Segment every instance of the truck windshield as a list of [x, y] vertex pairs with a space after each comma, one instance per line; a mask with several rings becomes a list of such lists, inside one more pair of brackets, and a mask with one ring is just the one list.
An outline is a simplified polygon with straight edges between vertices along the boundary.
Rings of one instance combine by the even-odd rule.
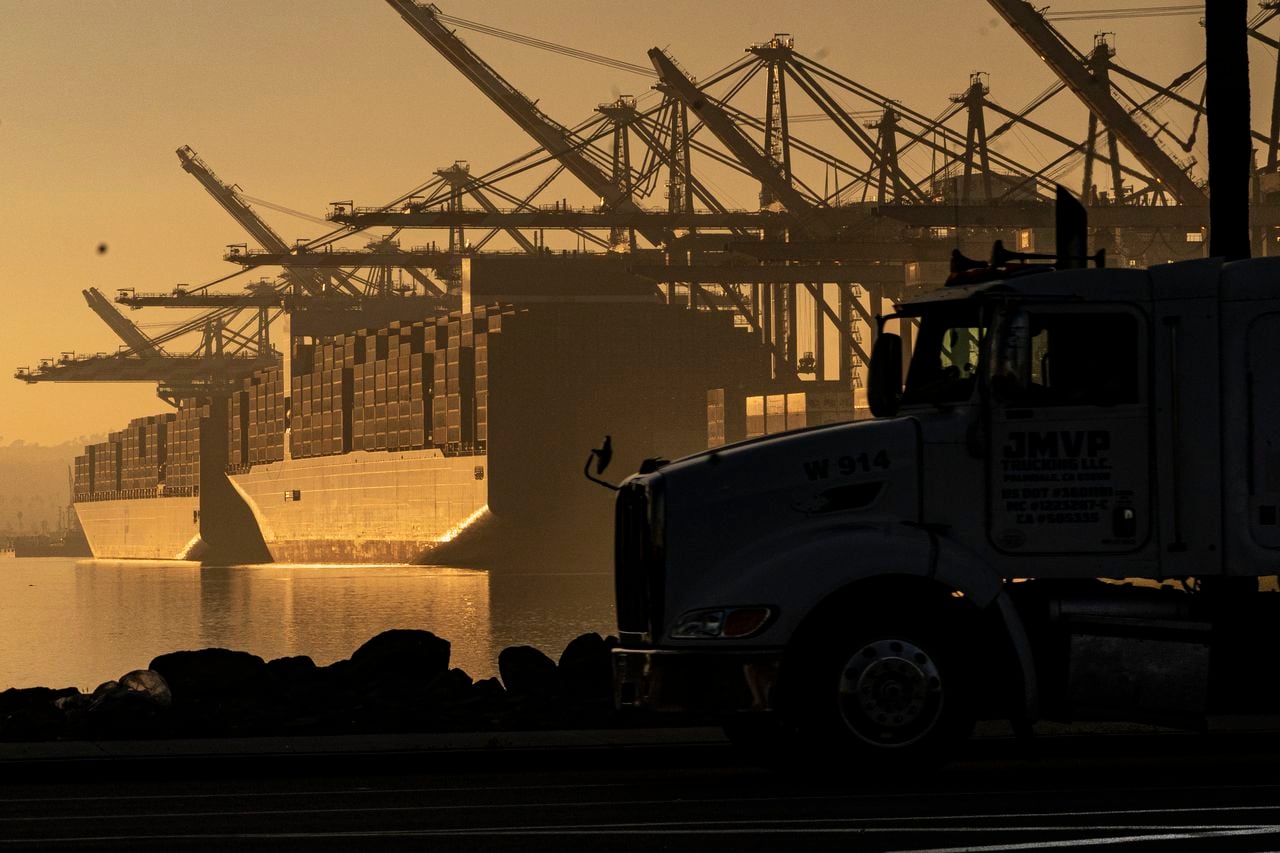
[[976, 382], [979, 354], [986, 330], [981, 324], [978, 305], [943, 305], [931, 309], [922, 315], [901, 401], [903, 405], [963, 402], [972, 397]]

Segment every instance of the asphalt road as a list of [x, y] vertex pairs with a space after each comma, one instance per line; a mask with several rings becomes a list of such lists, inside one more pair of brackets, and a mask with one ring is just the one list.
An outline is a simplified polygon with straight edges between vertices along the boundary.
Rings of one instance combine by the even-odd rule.
[[752, 766], [726, 745], [711, 743], [576, 749], [551, 748], [332, 756], [175, 759], [129, 762], [10, 764], [0, 778], [0, 849], [254, 850], [333, 849], [648, 851], [661, 850], [1019, 850], [1115, 848], [1150, 850], [1275, 850], [1280, 848], [1280, 742], [1278, 736], [1145, 735], [1040, 739], [1033, 754], [1005, 740], [978, 745], [942, 770], [903, 779], [878, 778], [850, 767], [842, 779], [821, 781], [802, 772], [781, 775]]

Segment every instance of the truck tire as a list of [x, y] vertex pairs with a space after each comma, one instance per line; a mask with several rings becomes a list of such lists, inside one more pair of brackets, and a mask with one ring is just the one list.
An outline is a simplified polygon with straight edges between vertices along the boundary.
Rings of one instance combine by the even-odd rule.
[[835, 753], [887, 766], [914, 766], [940, 763], [971, 733], [973, 725], [972, 679], [966, 674], [970, 663], [963, 649], [962, 631], [948, 630], [945, 614], [927, 613], [863, 615], [823, 629], [796, 652], [784, 700], [784, 715], [797, 733], [803, 747], [820, 758]]

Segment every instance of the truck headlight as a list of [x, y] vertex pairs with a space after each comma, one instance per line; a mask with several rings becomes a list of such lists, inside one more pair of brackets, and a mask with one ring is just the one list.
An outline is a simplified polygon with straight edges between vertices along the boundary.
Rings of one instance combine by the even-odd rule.
[[736, 638], [748, 637], [760, 631], [770, 620], [773, 614], [773, 608], [761, 606], [695, 610], [687, 612], [679, 618], [671, 632], [672, 638], [685, 639]]

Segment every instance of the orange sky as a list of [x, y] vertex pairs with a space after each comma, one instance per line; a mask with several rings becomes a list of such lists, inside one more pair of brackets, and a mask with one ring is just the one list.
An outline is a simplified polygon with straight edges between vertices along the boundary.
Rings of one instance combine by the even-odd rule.
[[[0, 7], [0, 254], [0, 367], [7, 371], [65, 351], [114, 351], [118, 341], [82, 302], [81, 289], [165, 291], [178, 282], [201, 283], [234, 270], [220, 258], [225, 244], [245, 242], [246, 236], [179, 166], [173, 149], [188, 143], [224, 178], [254, 196], [321, 216], [334, 198], [375, 205], [425, 180], [435, 168], [465, 158], [480, 172], [528, 150], [533, 144], [379, 0], [222, 0], [216, 3], [1, 0]], [[827, 0], [783, 4], [638, 0], [625, 4], [501, 0], [467, 4], [444, 1], [444, 12], [643, 64], [648, 47], [664, 46], [693, 74], [710, 72], [741, 56], [744, 45], [786, 30], [795, 36], [797, 49], [929, 115], [937, 114], [977, 68], [990, 73], [993, 98], [1016, 109], [1053, 82], [1050, 73], [980, 0]], [[26, 385], [7, 379], [0, 383], [0, 440], [51, 443], [122, 426], [129, 418], [163, 410], [151, 387], [140, 385]], [[572, 124], [617, 93], [644, 93], [646, 79], [464, 31], [467, 42], [551, 116]], [[1170, 79], [1200, 59], [1203, 35], [1194, 18], [1113, 21], [1120, 61], [1156, 80]], [[1065, 94], [1043, 116], [1071, 136], [1083, 136], [1083, 111]], [[287, 241], [320, 233], [323, 226], [260, 209]], [[1254, 53], [1255, 102], [1269, 97], [1274, 54]], [[1039, 143], [1025, 135], [1010, 138], [1008, 154], [1032, 162]], [[752, 203], [755, 186], [728, 182], [718, 188], [741, 207]], [[174, 318], [155, 309], [129, 315], [152, 332]], [[1086, 45], [1098, 23], [1062, 24], [1078, 45]], [[1063, 0], [1053, 10], [1106, 8], [1110, 2]], [[589, 195], [566, 181], [558, 194], [586, 204]], [[424, 233], [406, 238], [412, 244], [438, 238]]]

